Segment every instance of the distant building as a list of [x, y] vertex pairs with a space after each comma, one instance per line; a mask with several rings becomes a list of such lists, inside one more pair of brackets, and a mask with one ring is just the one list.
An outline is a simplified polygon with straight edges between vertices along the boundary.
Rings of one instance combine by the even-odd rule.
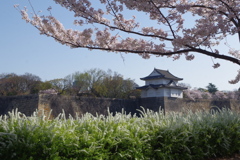
[[177, 82], [184, 79], [180, 78], [179, 78], [173, 75], [168, 71], [154, 68], [154, 69], [151, 74], [143, 78], [140, 78], [140, 79], [145, 81], [145, 84], [146, 85], [136, 88], [141, 90], [141, 96], [142, 98], [151, 97], [168, 97], [183, 98], [183, 90], [187, 89], [187, 88], [176, 85], [179, 83]]
[[58, 91], [56, 89], [52, 88], [50, 89], [45, 90], [41, 90], [40, 89], [39, 94], [52, 94], [57, 95], [58, 93]]

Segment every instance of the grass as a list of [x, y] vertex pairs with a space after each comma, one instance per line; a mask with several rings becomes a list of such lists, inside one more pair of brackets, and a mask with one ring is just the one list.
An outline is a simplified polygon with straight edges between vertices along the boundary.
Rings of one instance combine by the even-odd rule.
[[146, 159], [181, 160], [192, 160], [229, 156], [240, 152], [240, 119], [238, 114], [230, 111], [225, 110], [214, 114], [199, 112], [193, 113], [189, 111], [186, 113], [171, 113], [165, 116], [161, 111], [156, 112], [142, 109], [140, 117], [130, 115], [123, 112], [114, 114], [109, 113], [107, 117], [102, 115], [94, 116], [88, 113], [80, 117], [74, 118], [70, 116], [66, 118], [66, 116], [64, 112], [54, 119], [50, 120], [43, 116], [39, 117], [36, 111], [31, 117], [27, 117], [16, 110], [11, 112], [7, 115], [0, 117], [0, 160], [20, 159], [25, 160], [30, 159], [47, 160], [62, 160], [66, 159], [93, 160], [110, 160], [114, 159], [129, 160], [133, 159], [138, 160]]

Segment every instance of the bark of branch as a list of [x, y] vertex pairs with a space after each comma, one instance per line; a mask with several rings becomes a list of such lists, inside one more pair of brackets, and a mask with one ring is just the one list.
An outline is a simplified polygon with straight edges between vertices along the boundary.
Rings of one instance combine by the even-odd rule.
[[[221, 54], [217, 54], [209, 51], [198, 48], [190, 47], [192, 46], [185, 46], [189, 48], [190, 49], [184, 49], [173, 52], [169, 52], [163, 53], [165, 52], [149, 51], [145, 51], [122, 49], [115, 49], [99, 47], [87, 46], [78, 46], [70, 42], [63, 42], [64, 43], [68, 44], [72, 46], [74, 46], [74, 48], [85, 48], [93, 50], [101, 50], [105, 51], [120, 52], [130, 53], [141, 54], [148, 54], [158, 56], [169, 56], [177, 54], [181, 54], [185, 53], [192, 52], [203, 54], [207, 56], [213, 57], [219, 59], [226, 60], [230, 62], [234, 63], [238, 65], [240, 65], [240, 60], [236, 59], [236, 58]], [[45, 33], [46, 35], [51, 37], [60, 42], [62, 41], [52, 36]]]
[[218, 54], [211, 52], [210, 52], [206, 50], [200, 49], [199, 47], [199, 49], [188, 46], [188, 47], [193, 49], [192, 50], [191, 52], [199, 53], [212, 57], [219, 59], [225, 60], [229, 61], [238, 65], [240, 65], [240, 60], [237, 59], [233, 57], [227, 56], [222, 54]]

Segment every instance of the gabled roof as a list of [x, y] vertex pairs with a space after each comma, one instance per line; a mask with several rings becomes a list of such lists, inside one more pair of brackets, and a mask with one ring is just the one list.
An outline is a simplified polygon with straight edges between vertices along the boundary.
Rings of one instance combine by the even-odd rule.
[[[172, 74], [167, 70], [162, 70], [154, 68], [153, 72], [149, 75], [145, 77], [139, 79], [143, 80], [158, 79], [162, 78], [174, 80], [184, 80], [181, 78], [177, 77]], [[151, 75], [154, 71], [158, 73], [158, 75]]]

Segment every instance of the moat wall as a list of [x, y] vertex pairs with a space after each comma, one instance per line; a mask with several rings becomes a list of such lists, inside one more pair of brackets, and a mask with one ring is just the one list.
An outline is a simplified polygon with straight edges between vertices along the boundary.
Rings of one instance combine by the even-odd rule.
[[70, 96], [48, 95], [40, 95], [39, 98], [39, 110], [43, 110], [47, 114], [51, 109], [52, 111], [52, 116], [55, 117], [60, 113], [64, 111], [67, 115], [71, 114], [72, 116], [76, 116], [76, 115], [80, 116], [88, 112], [94, 115], [98, 114], [99, 116], [100, 114], [107, 115], [109, 111], [110, 113], [122, 112], [123, 109], [126, 113], [132, 113], [134, 114], [139, 105], [138, 106], [138, 101], [137, 99], [129, 100], [121, 99], [99, 98], [86, 97]]
[[186, 110], [190, 110], [195, 111], [199, 110], [210, 111], [211, 107], [213, 110], [215, 105], [220, 108], [227, 108], [236, 111], [240, 112], [240, 101], [228, 100], [220, 100], [216, 101], [208, 100], [203, 100], [191, 101], [186, 99], [166, 98], [148, 98], [130, 99], [126, 100], [122, 99], [98, 98], [86, 97], [71, 96], [67, 96], [44, 94], [38, 95], [17, 96], [7, 97], [0, 97], [0, 115], [6, 114], [10, 111], [17, 108], [19, 112], [23, 113], [27, 116], [29, 116], [38, 109], [41, 113], [42, 110], [47, 116], [51, 111], [51, 117], [56, 117], [60, 113], [64, 111], [67, 115], [71, 114], [74, 118], [76, 115], [80, 116], [88, 112], [94, 115], [99, 114], [108, 115], [108, 110], [113, 113], [120, 112], [124, 111], [125, 113], [138, 114], [138, 110], [142, 107], [155, 111], [159, 111], [160, 108], [164, 110], [165, 114], [172, 111], [179, 112]]
[[24, 96], [13, 96], [1, 97], [0, 95], [0, 115], [4, 115], [9, 113], [8, 112], [13, 110], [18, 109], [18, 111], [23, 113], [27, 116], [31, 116], [32, 113], [38, 109], [38, 104], [39, 96], [37, 95], [26, 95]]

